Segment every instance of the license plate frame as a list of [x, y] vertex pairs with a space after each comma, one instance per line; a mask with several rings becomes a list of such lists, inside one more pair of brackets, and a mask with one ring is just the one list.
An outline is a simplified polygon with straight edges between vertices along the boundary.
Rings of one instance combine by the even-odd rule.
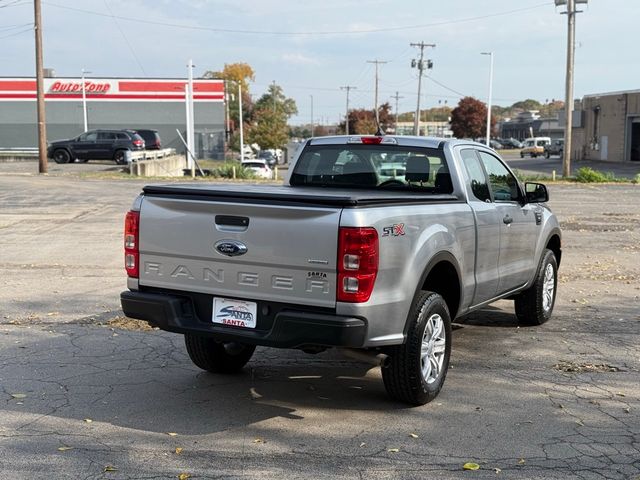
[[214, 297], [212, 303], [212, 323], [248, 329], [255, 329], [257, 324], [257, 303], [244, 300], [231, 299], [222, 297]]

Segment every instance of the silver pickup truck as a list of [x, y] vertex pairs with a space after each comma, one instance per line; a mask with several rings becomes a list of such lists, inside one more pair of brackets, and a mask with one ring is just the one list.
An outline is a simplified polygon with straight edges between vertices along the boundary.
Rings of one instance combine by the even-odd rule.
[[333, 346], [381, 365], [384, 384], [391, 397], [417, 406], [433, 400], [442, 388], [448, 368], [452, 342], [452, 320], [499, 299], [513, 299], [518, 320], [525, 324], [542, 324], [550, 318], [554, 306], [561, 253], [561, 232], [556, 218], [544, 204], [549, 199], [545, 185], [534, 183], [521, 184], [497, 154], [481, 144], [466, 141], [394, 136], [343, 136], [312, 138], [305, 143], [290, 166], [284, 186], [188, 184], [146, 185], [125, 220], [125, 261], [129, 289], [121, 294], [122, 311], [129, 317], [145, 320], [164, 330], [184, 334], [188, 355], [199, 368], [223, 374], [240, 370], [249, 361], [257, 345], [299, 349], [314, 354]]

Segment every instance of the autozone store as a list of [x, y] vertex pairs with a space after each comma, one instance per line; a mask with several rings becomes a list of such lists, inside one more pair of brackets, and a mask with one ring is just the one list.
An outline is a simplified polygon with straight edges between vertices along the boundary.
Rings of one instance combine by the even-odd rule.
[[[158, 130], [164, 147], [174, 148], [181, 153], [185, 149], [176, 130], [185, 137], [186, 124], [185, 79], [85, 78], [84, 87], [87, 107], [88, 129], [106, 129], [141, 128]], [[36, 84], [35, 78], [11, 78], [1, 77], [0, 82], [0, 148], [28, 148], [37, 147]], [[194, 80], [194, 99], [195, 147], [199, 157], [222, 158], [224, 150], [225, 115], [224, 102], [224, 82], [220, 80], [199, 80]], [[44, 78], [47, 136], [48, 141], [75, 137], [84, 131], [82, 92], [82, 78]]]

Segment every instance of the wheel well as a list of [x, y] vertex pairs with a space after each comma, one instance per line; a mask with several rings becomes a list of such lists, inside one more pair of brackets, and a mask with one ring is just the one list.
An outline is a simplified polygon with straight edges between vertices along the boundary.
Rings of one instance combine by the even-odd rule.
[[556, 259], [557, 265], [560, 266], [561, 256], [561, 241], [559, 235], [553, 235], [549, 240], [546, 247], [554, 252]]
[[422, 290], [431, 291], [440, 294], [444, 299], [448, 307], [452, 321], [456, 316], [459, 308], [460, 300], [460, 282], [456, 268], [449, 261], [441, 261], [434, 266], [430, 271], [422, 286]]

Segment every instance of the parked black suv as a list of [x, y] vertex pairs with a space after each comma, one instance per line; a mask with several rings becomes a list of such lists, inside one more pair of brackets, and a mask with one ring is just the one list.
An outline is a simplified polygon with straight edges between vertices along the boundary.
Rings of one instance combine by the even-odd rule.
[[157, 150], [161, 149], [161, 140], [157, 130], [147, 129], [135, 129], [135, 132], [142, 137], [145, 142], [145, 150]]
[[91, 159], [96, 160], [113, 160], [118, 164], [126, 164], [126, 151], [144, 150], [145, 143], [142, 137], [132, 130], [90, 130], [75, 138], [51, 142], [48, 148], [48, 157], [53, 159], [58, 164], [68, 163], [75, 159], [85, 162]]

